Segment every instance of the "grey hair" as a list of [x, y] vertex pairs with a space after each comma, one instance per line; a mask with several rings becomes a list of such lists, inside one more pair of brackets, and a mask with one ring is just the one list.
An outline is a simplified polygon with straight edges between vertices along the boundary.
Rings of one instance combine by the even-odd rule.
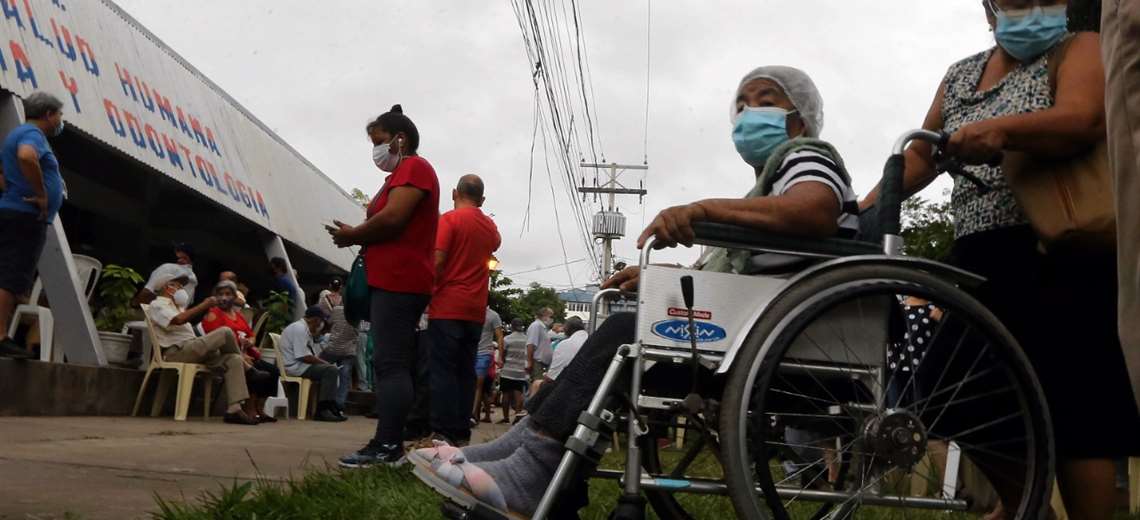
[[230, 288], [233, 292], [237, 293], [238, 291], [237, 287], [235, 283], [229, 280], [224, 280], [217, 283], [214, 289], [215, 292], [219, 290], [225, 288]]
[[549, 307], [544, 307], [542, 308], [541, 308], [537, 311], [536, 312], [535, 316], [538, 317], [548, 314], [553, 315], [554, 313], [553, 309]]
[[63, 103], [60, 99], [51, 94], [41, 91], [37, 91], [22, 100], [26, 119], [30, 120], [43, 118], [62, 109]]

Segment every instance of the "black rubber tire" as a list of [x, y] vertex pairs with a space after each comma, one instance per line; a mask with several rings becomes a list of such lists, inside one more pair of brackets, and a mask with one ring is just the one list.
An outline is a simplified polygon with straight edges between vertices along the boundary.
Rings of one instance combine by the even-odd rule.
[[[773, 301], [749, 333], [733, 363], [722, 400], [720, 430], [728, 490], [738, 518], [753, 520], [771, 520], [754, 489], [755, 483], [749, 450], [745, 445], [747, 434], [741, 427], [748, 413], [746, 399], [750, 399], [749, 378], [754, 377], [755, 385], [765, 385], [795, 336], [815, 309], [858, 294], [861, 287], [898, 286], [915, 295], [927, 295], [965, 313], [986, 333], [1003, 341], [1005, 355], [1012, 356], [1014, 373], [1023, 391], [1023, 405], [1029, 409], [1029, 420], [1038, 442], [1033, 443], [1032, 483], [1028, 497], [1022, 501], [1016, 519], [1043, 520], [1047, 514], [1052, 491], [1054, 465], [1052, 431], [1044, 396], [1030, 363], [1012, 336], [985, 307], [958, 287], [932, 274], [909, 267], [881, 264], [867, 264], [825, 270], [801, 280]], [[824, 292], [831, 292], [825, 299], [804, 308], [800, 307]], [[771, 334], [779, 334], [766, 352], [762, 352]]]

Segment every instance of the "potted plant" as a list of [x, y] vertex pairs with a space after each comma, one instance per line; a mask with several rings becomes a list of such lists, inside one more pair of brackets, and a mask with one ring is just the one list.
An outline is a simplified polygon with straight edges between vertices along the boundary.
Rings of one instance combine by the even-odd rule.
[[269, 296], [259, 303], [268, 316], [265, 325], [266, 332], [275, 333], [281, 333], [285, 327], [289, 325], [293, 320], [293, 315], [292, 311], [293, 307], [291, 298], [288, 291], [270, 291]]
[[126, 360], [131, 340], [131, 335], [120, 333], [125, 324], [132, 319], [132, 310], [130, 303], [137, 290], [137, 286], [144, 281], [141, 275], [131, 268], [109, 263], [103, 270], [99, 284], [98, 297], [99, 309], [95, 317], [95, 325], [98, 330], [105, 357], [109, 363], [121, 363]]

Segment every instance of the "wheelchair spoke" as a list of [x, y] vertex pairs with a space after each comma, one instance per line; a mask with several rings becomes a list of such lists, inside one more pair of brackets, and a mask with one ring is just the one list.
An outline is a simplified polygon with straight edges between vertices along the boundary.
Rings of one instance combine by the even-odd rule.
[[[935, 408], [945, 408], [994, 396], [1017, 390], [1011, 386], [1007, 386], [1000, 389], [984, 392], [968, 397], [964, 397], [942, 404], [937, 405]], [[979, 376], [984, 375], [989, 372], [984, 373], [980, 373]]]
[[[972, 380], [970, 375], [984, 356], [991, 345], [987, 342], [985, 346], [971, 364], [962, 381], [953, 387], [954, 390], [950, 398], [951, 402], [956, 397], [964, 385]], [[926, 405], [918, 415], [921, 417], [925, 415], [931, 404], [929, 396]], [[931, 428], [935, 425], [945, 412], [945, 407], [939, 415], [927, 428]], [[939, 392], [936, 385], [931, 397]], [[996, 369], [998, 367], [991, 367], [984, 372], [988, 372]]]
[[[1018, 412], [1013, 414], [1007, 415], [957, 433], [945, 437], [953, 440], [961, 445], [963, 444], [959, 439], [968, 435], [1019, 417], [1023, 417], [1026, 415], [1022, 412]], [[934, 431], [932, 427], [929, 431]]]
[[855, 417], [845, 416], [840, 416], [828, 414], [813, 414], [789, 412], [765, 412], [765, 415], [769, 415], [777, 417], [790, 417], [813, 418], [819, 418], [835, 420], [836, 421], [841, 420], [855, 420]]
[[[820, 401], [827, 402], [831, 405], [838, 406], [842, 404], [827, 388], [821, 381], [809, 372], [808, 375], [813, 379], [816, 384], [832, 397], [833, 401], [828, 401], [821, 399], [815, 399]], [[839, 422], [837, 417], [829, 415], [828, 419], [842, 431], [846, 432], [853, 433], [853, 425], [845, 425]], [[783, 382], [792, 388], [796, 392], [801, 395], [806, 395], [800, 388], [777, 371], [777, 377]]]
[[801, 393], [792, 392], [785, 390], [777, 388], [772, 388], [770, 391], [773, 393], [783, 394], [795, 397], [799, 397], [803, 398], [807, 400], [816, 401], [825, 403], [829, 405], [839, 404], [839, 403], [816, 397], [811, 396]]

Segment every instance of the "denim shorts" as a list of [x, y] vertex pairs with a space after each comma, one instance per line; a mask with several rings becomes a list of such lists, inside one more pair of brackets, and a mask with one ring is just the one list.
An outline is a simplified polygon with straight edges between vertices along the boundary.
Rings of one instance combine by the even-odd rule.
[[484, 378], [488, 373], [494, 356], [490, 353], [478, 353], [475, 359], [475, 370], [477, 378]]

